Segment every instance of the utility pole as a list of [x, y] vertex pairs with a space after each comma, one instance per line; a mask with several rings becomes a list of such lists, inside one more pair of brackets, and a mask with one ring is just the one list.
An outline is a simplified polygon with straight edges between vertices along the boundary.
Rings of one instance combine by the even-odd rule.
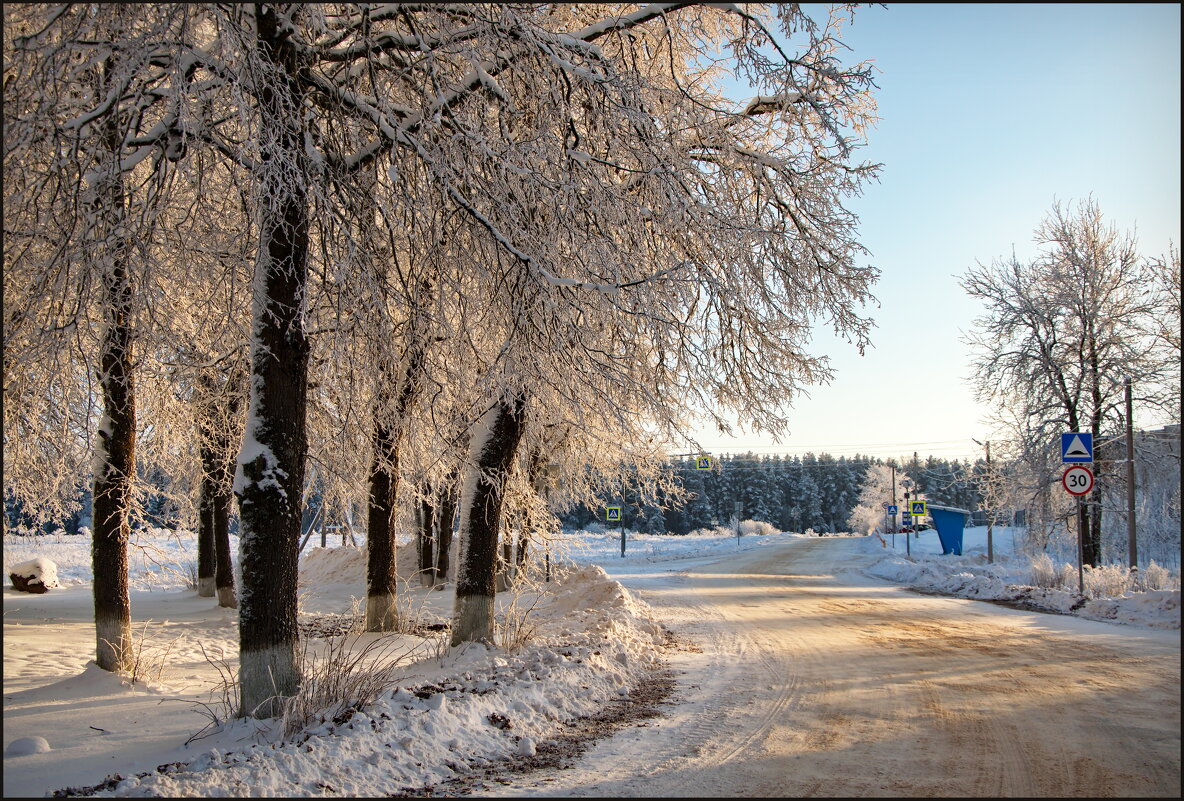
[[[894, 465], [890, 465], [892, 477], [892, 506], [897, 506], [896, 485], [896, 469]], [[891, 514], [891, 527], [893, 550], [895, 547], [896, 514]]]
[[[915, 519], [911, 515], [911, 507], [909, 503], [910, 495], [910, 489], [914, 483], [912, 480], [906, 478], [901, 482], [905, 488], [904, 492], [905, 504], [906, 509], [909, 510], [910, 517], [914, 530], [917, 524]], [[911, 548], [907, 530], [904, 535], [906, 546], [906, 556], [911, 559]]]
[[[913, 475], [919, 477], [920, 473], [919, 463], [917, 451], [914, 451], [914, 456], [913, 461], [915, 471]], [[915, 518], [913, 521], [913, 526], [914, 538], [919, 537], [918, 522]], [[920, 488], [918, 483], [917, 488], [916, 497], [919, 497], [920, 493]]]
[[1127, 495], [1127, 526], [1130, 569], [1133, 572], [1138, 570], [1135, 507], [1135, 480], [1134, 447], [1133, 412], [1132, 385], [1130, 376], [1124, 378], [1125, 409], [1126, 417], [1126, 461]]
[[622, 473], [621, 494], [620, 529], [621, 557], [624, 558], [626, 553], [626, 537], [624, 523], [625, 499], [625, 479]]
[[[992, 504], [988, 504], [988, 529], [987, 536], [988, 562], [993, 564], [993, 513]], [[985, 442], [986, 455], [987, 487], [991, 488], [991, 468], [990, 441]]]

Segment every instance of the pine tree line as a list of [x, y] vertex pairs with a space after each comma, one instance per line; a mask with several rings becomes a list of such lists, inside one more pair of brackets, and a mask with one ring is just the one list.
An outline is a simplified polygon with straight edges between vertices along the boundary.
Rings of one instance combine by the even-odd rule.
[[[852, 457], [808, 453], [803, 456], [759, 455], [747, 453], [712, 458], [711, 470], [699, 470], [694, 458], [679, 459], [670, 464], [680, 486], [691, 495], [680, 505], [667, 496], [660, 505], [638, 502], [628, 481], [615, 497], [605, 498], [605, 505], [620, 506], [625, 527], [645, 532], [684, 535], [696, 529], [730, 523], [733, 516], [767, 522], [785, 531], [837, 532], [847, 530], [847, 520], [855, 506], [869, 465], [889, 465], [906, 471], [917, 481], [920, 491], [933, 502], [973, 510], [982, 506], [980, 489], [986, 462], [951, 460], [931, 456], [922, 460], [884, 459], [856, 454]], [[605, 520], [604, 507], [580, 506], [560, 518], [565, 525], [577, 528]], [[903, 502], [903, 488], [899, 488], [898, 502]]]

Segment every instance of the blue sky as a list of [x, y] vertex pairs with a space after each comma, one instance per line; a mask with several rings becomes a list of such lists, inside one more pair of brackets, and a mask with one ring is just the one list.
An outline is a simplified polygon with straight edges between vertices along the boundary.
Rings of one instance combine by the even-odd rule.
[[859, 154], [883, 165], [881, 178], [848, 204], [861, 217], [861, 240], [883, 275], [874, 291], [881, 305], [867, 309], [876, 323], [872, 348], [861, 358], [854, 347], [819, 329], [813, 351], [829, 355], [838, 375], [830, 385], [815, 388], [789, 408], [789, 433], [777, 446], [767, 434], [728, 438], [705, 430], [699, 442], [711, 452], [799, 453], [809, 450], [838, 454], [981, 456], [972, 439], [989, 440], [988, 409], [976, 403], [969, 385], [971, 350], [961, 341], [983, 309], [958, 287], [957, 277], [978, 261], [987, 264], [1014, 251], [1022, 259], [1036, 255], [1031, 233], [1056, 201], [1068, 202], [1093, 196], [1109, 223], [1137, 231], [1141, 255], [1159, 255], [1180, 242], [1180, 9], [1179, 5], [889, 4], [887, 8], [860, 8], [841, 38], [851, 49], [844, 60], [871, 60], [875, 66], [879, 123]]

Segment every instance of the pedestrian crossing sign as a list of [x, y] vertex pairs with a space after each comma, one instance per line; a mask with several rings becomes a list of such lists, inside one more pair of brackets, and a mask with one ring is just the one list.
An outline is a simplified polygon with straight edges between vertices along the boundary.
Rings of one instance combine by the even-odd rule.
[[711, 457], [706, 455], [696, 456], [696, 469], [701, 470], [711, 470]]
[[926, 501], [910, 501], [910, 514], [917, 518], [927, 514]]
[[621, 507], [617, 506], [606, 506], [606, 521], [611, 522], [621, 522]]

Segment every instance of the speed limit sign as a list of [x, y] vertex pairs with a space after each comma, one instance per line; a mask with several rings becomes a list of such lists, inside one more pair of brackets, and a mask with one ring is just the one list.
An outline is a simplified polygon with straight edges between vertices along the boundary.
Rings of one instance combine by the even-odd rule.
[[1085, 495], [1092, 491], [1094, 484], [1094, 475], [1088, 467], [1079, 464], [1070, 466], [1063, 472], [1062, 483], [1067, 492], [1076, 496]]

